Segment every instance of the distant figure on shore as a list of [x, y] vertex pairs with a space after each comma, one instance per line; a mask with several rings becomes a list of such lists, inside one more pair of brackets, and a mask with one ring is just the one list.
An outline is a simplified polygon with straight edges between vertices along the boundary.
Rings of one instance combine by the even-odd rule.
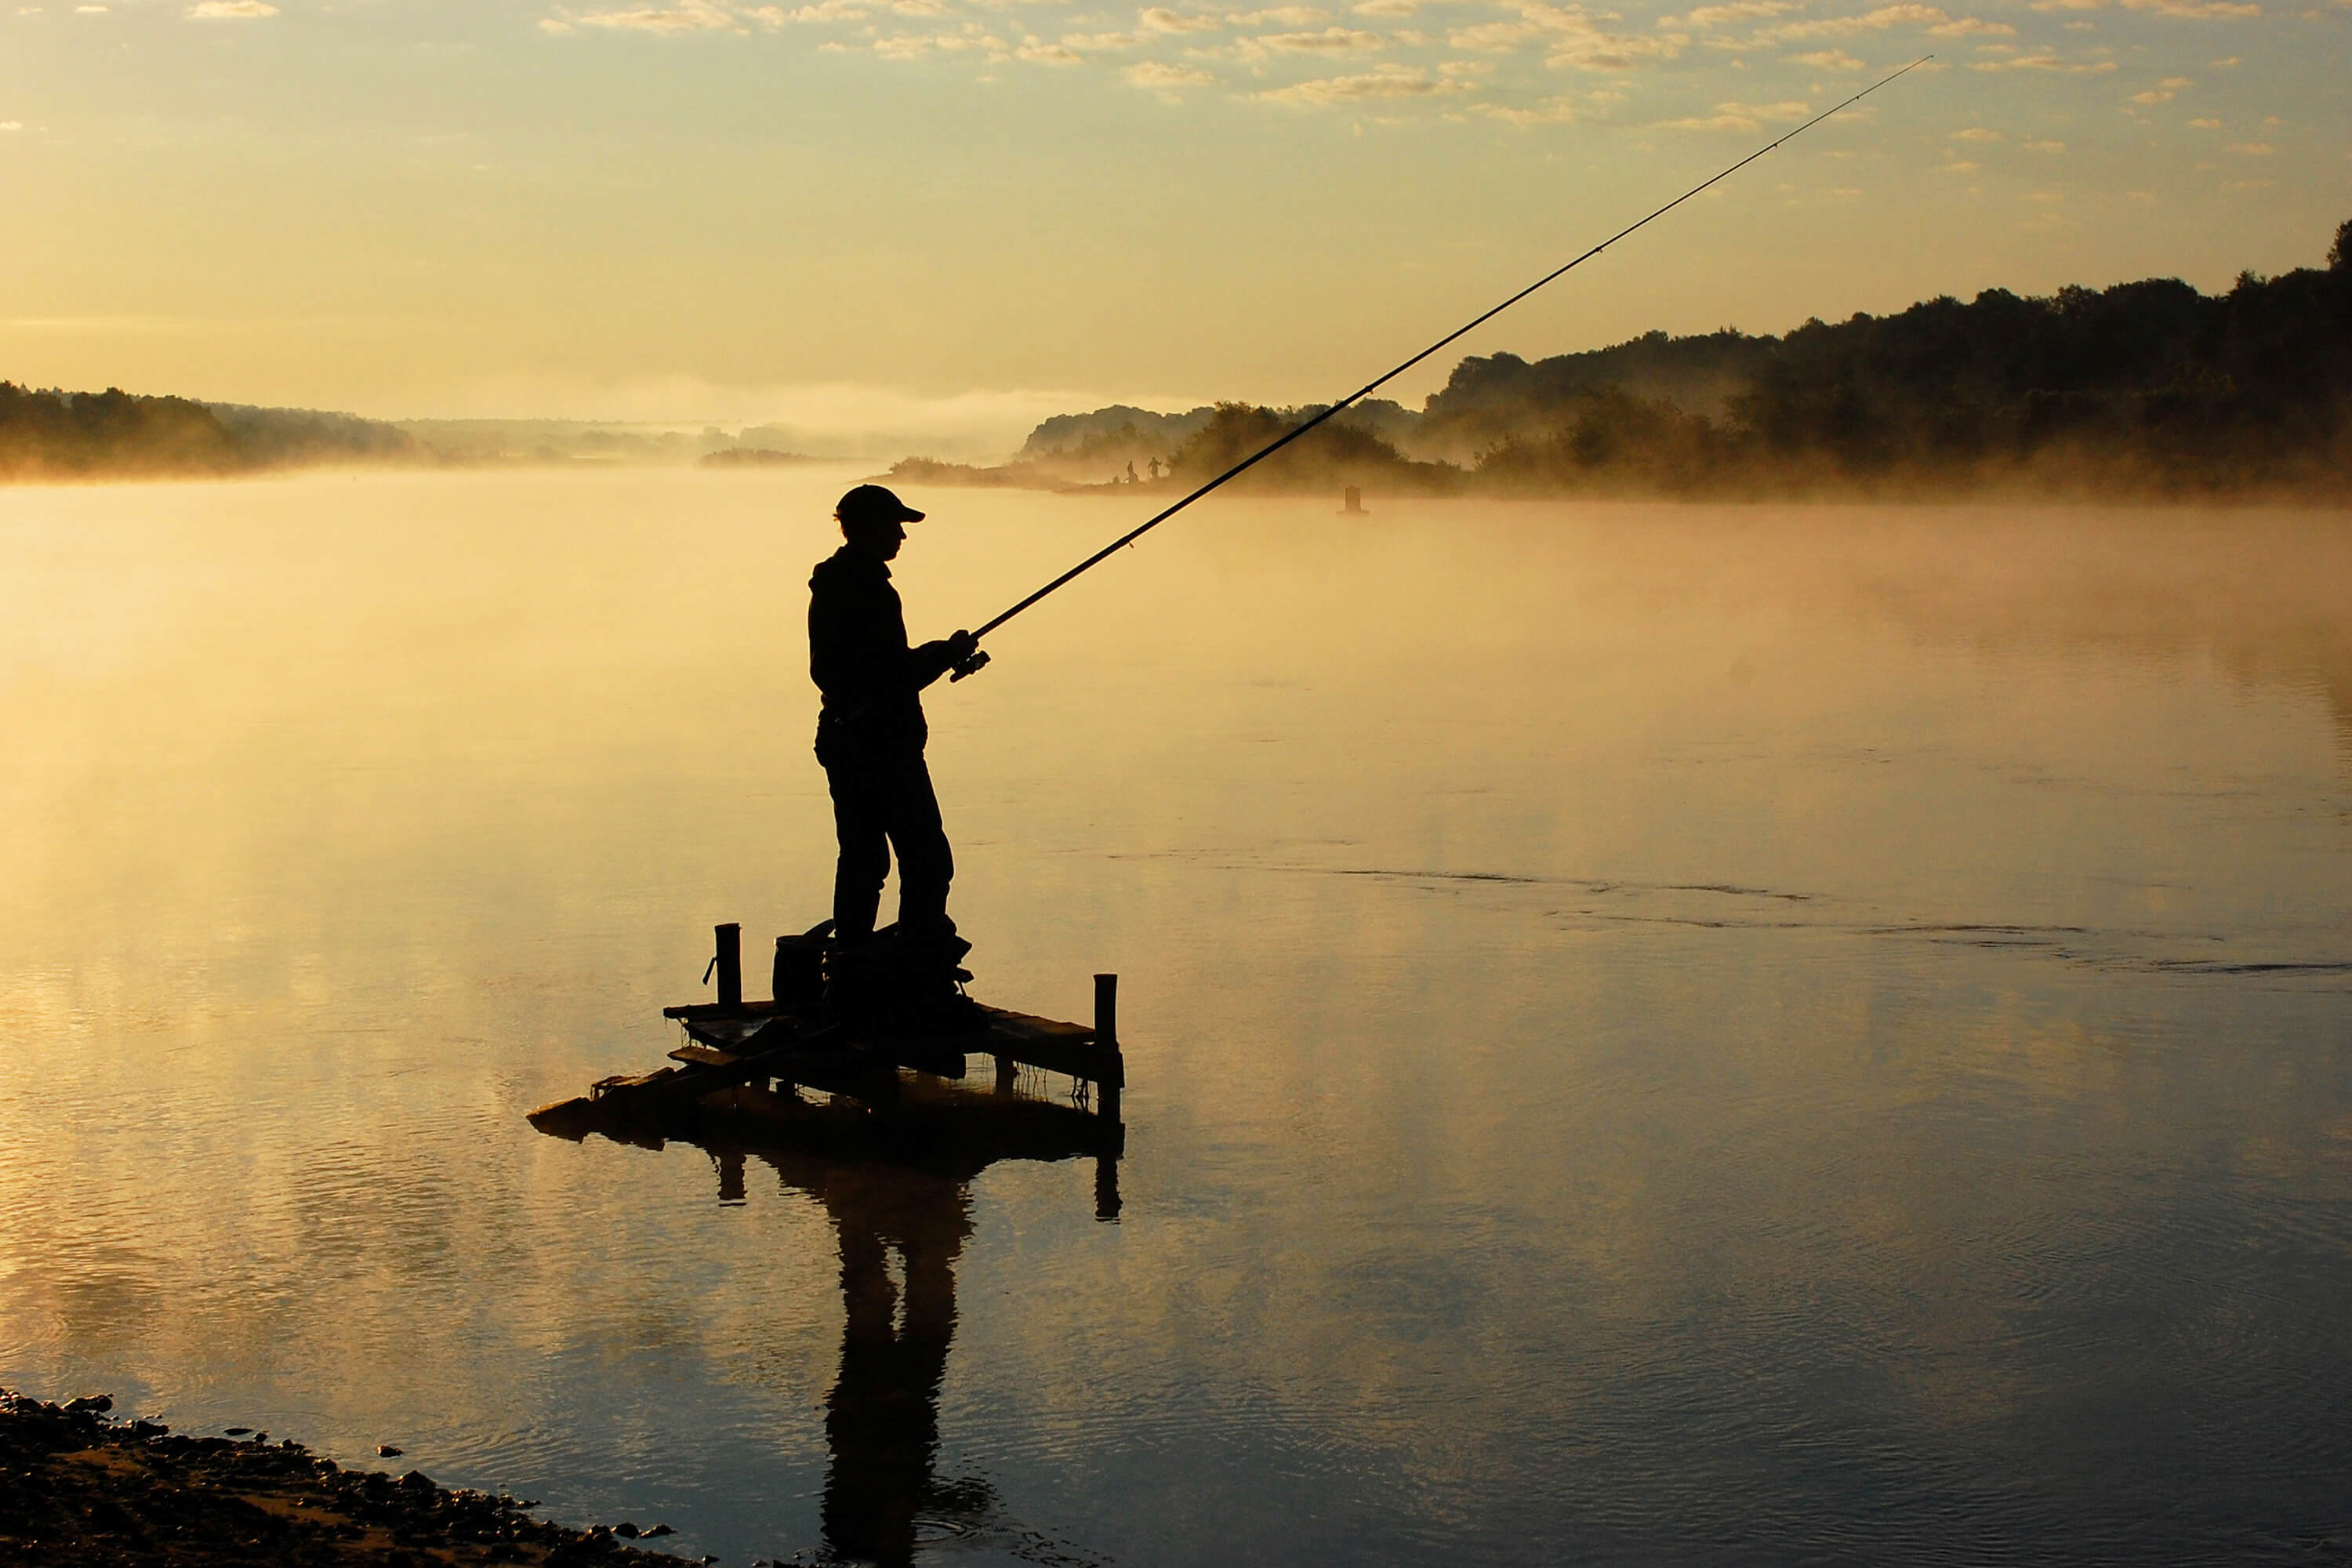
[[1125, 472], [1125, 482], [1131, 485], [1140, 481], [1133, 462], [1130, 458], [1127, 463]]
[[[869, 483], [845, 492], [835, 512], [845, 542], [813, 572], [808, 618], [811, 675], [824, 697], [814, 743], [833, 799], [839, 848], [833, 907], [833, 950], [827, 957], [828, 999], [855, 1010], [913, 1001], [918, 1008], [955, 999], [956, 963], [968, 950], [945, 910], [954, 863], [923, 752], [929, 733], [919, 694], [978, 647], [967, 630], [910, 648], [889, 566], [906, 539], [904, 524], [924, 518], [887, 489]], [[899, 908], [894, 952], [876, 952], [876, 921], [893, 851], [899, 869]]]
[[1155, 455], [1148, 460], [1148, 470], [1150, 478], [1155, 481], [1160, 478], [1161, 466], [1160, 461]]

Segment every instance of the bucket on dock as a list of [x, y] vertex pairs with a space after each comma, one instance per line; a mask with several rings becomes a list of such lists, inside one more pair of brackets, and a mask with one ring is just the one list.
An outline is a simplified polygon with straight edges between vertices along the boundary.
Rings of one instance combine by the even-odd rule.
[[814, 1013], [823, 1006], [824, 988], [824, 963], [826, 942], [833, 927], [830, 920], [820, 922], [803, 933], [778, 936], [773, 963], [772, 994], [780, 1011]]

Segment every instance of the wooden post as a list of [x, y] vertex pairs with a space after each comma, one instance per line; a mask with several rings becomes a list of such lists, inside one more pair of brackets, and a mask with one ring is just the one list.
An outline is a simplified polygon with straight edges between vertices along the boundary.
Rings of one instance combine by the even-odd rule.
[[724, 1008], [740, 1011], [743, 1002], [740, 923], [721, 923], [715, 927], [718, 1005]]
[[1094, 1028], [1097, 1051], [1108, 1054], [1119, 1068], [1097, 1083], [1100, 1114], [1114, 1122], [1119, 1119], [1121, 1082], [1123, 1079], [1123, 1059], [1118, 1044], [1117, 1027], [1117, 973], [1097, 973], [1095, 979]]

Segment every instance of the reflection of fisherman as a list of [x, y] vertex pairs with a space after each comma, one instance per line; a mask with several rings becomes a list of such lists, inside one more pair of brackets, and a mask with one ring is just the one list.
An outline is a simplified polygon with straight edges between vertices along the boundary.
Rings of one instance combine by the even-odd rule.
[[893, 850], [898, 858], [900, 884], [899, 931], [908, 942], [962, 951], [945, 910], [954, 864], [923, 753], [928, 732], [919, 693], [977, 647], [968, 631], [910, 648], [888, 565], [907, 536], [902, 524], [923, 518], [886, 488], [862, 484], [842, 496], [835, 512], [845, 543], [812, 574], [809, 617], [811, 675], [824, 696], [814, 750], [827, 773], [840, 848], [833, 909], [836, 943], [850, 947], [872, 935]]
[[[827, 1545], [852, 1560], [896, 1565], [913, 1561], [918, 1513], [977, 1514], [995, 1500], [984, 1482], [940, 1480], [932, 1473], [939, 1446], [939, 1398], [957, 1316], [954, 1269], [962, 1242], [971, 1233], [968, 1188], [955, 1177], [877, 1166], [845, 1166], [828, 1172], [821, 1192], [838, 1237], [845, 1315], [839, 1378], [827, 1401], [826, 1428], [832, 1460], [821, 1509]], [[887, 1255], [894, 1247], [899, 1257], [903, 1292], [893, 1282]]]

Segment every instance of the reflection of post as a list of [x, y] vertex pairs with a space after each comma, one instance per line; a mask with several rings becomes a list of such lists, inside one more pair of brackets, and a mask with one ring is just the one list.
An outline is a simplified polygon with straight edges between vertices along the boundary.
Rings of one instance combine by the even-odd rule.
[[1114, 1156], [1103, 1155], [1097, 1158], [1095, 1189], [1095, 1217], [1099, 1221], [1117, 1221], [1123, 1205], [1118, 1188], [1118, 1159]]
[[739, 1151], [725, 1151], [718, 1154], [717, 1161], [719, 1176], [719, 1200], [721, 1204], [732, 1205], [743, 1205], [747, 1200], [744, 1155]]

